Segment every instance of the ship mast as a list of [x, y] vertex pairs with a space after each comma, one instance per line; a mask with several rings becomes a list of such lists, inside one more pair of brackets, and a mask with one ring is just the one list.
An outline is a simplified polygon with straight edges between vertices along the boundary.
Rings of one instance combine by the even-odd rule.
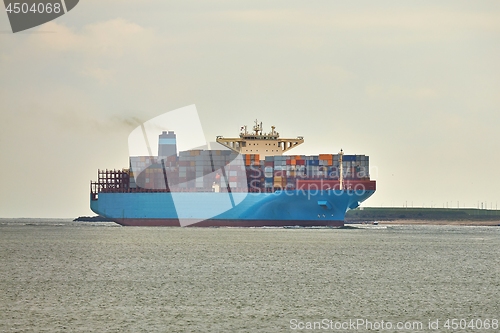
[[339, 158], [340, 174], [339, 178], [340, 184], [340, 190], [343, 190], [343, 153], [344, 155], [342, 148], [341, 151], [339, 153]]
[[257, 118], [255, 121], [255, 126], [253, 128], [254, 131], [256, 136], [261, 135], [262, 135], [262, 121], [259, 126], [259, 124]]

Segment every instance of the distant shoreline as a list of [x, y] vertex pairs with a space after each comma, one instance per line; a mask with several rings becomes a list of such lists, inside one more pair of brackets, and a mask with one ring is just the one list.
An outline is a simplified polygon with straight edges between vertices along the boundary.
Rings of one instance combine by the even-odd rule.
[[344, 224], [349, 225], [372, 224], [376, 221], [378, 225], [444, 225], [467, 226], [500, 226], [500, 220], [494, 221], [485, 221], [449, 220], [419, 220], [405, 219], [387, 220], [365, 221], [350, 221], [346, 219]]
[[500, 226], [500, 220], [496, 221], [471, 221], [439, 220], [411, 220], [400, 220], [382, 221], [378, 221], [380, 225], [446, 225], [467, 226]]
[[75, 222], [114, 222], [114, 221], [108, 218], [103, 217], [99, 216], [81, 216], [74, 219], [72, 220]]
[[367, 223], [378, 222], [381, 224], [403, 224], [426, 225], [444, 225], [493, 226], [500, 225], [500, 210], [487, 210], [464, 208], [448, 209], [450, 208], [400, 208], [388, 207], [380, 208], [368, 207], [366, 208], [353, 210], [346, 212], [345, 223]]

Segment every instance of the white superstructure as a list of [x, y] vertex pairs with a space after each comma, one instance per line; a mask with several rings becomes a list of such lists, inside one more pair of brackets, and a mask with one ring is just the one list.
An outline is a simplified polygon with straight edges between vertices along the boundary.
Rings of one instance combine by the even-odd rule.
[[261, 160], [268, 156], [282, 155], [285, 152], [303, 143], [304, 141], [303, 137], [299, 137], [292, 139], [284, 139], [279, 137], [279, 133], [275, 130], [275, 126], [271, 126], [271, 131], [268, 133], [263, 132], [262, 122], [259, 123], [256, 119], [252, 132], [247, 132], [247, 126], [241, 126], [239, 138], [225, 138], [221, 136], [216, 137], [216, 141], [226, 147], [241, 154], [259, 154]]

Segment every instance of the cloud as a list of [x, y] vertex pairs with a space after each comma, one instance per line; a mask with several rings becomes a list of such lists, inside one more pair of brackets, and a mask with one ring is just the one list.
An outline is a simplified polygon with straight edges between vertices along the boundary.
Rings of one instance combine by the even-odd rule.
[[[157, 45], [161, 44], [162, 40], [153, 29], [146, 28], [123, 19], [115, 19], [88, 25], [79, 30], [75, 30], [53, 21], [39, 27], [36, 31], [49, 31], [53, 33], [37, 34], [28, 34], [24, 40], [13, 43], [12, 47], [4, 49], [0, 54], [0, 58], [3, 62], [0, 67], [9, 78], [17, 78], [20, 73], [8, 73], [13, 68], [26, 68], [35, 67], [31, 71], [39, 71], [43, 67], [49, 67], [54, 71], [63, 67], [78, 75], [93, 79], [100, 84], [108, 84], [117, 80], [117, 72], [126, 63], [147, 63], [151, 56], [155, 54], [153, 51]], [[32, 50], [36, 50], [36, 62], [32, 58]]]
[[116, 58], [121, 57], [130, 52], [147, 52], [152, 45], [158, 41], [153, 30], [141, 26], [135, 23], [129, 22], [120, 18], [105, 21], [87, 25], [78, 31], [73, 30], [54, 21], [52, 21], [38, 28], [39, 31], [50, 31], [54, 33], [48, 34], [32, 35], [27, 42], [31, 44], [41, 51], [59, 52], [70, 51], [82, 52], [97, 57], [108, 57]]
[[[15, 38], [5, 38], [7, 46], [0, 51], [0, 87], [0, 103], [3, 119], [34, 130], [40, 124], [64, 131], [75, 130], [84, 131], [106, 131], [123, 128], [125, 122], [113, 116], [124, 111], [120, 108], [110, 109], [109, 105], [116, 104], [115, 97], [109, 98], [111, 94], [117, 95], [116, 91], [122, 90], [126, 75], [125, 69], [139, 63], [147, 63], [154, 49], [161, 41], [153, 29], [146, 28], [123, 19], [114, 19], [88, 25], [80, 29], [73, 29], [53, 21], [39, 27], [36, 31], [48, 31], [52, 33], [22, 35]], [[11, 132], [7, 125], [3, 123], [2, 128], [6, 132]]]

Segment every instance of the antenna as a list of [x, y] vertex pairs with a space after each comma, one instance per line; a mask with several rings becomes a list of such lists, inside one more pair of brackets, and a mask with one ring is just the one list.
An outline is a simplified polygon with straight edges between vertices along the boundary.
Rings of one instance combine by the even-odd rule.
[[253, 129], [255, 133], [255, 135], [258, 135], [259, 133], [258, 134], [259, 130], [259, 126], [257, 118], [255, 121], [255, 127], [254, 125]]

